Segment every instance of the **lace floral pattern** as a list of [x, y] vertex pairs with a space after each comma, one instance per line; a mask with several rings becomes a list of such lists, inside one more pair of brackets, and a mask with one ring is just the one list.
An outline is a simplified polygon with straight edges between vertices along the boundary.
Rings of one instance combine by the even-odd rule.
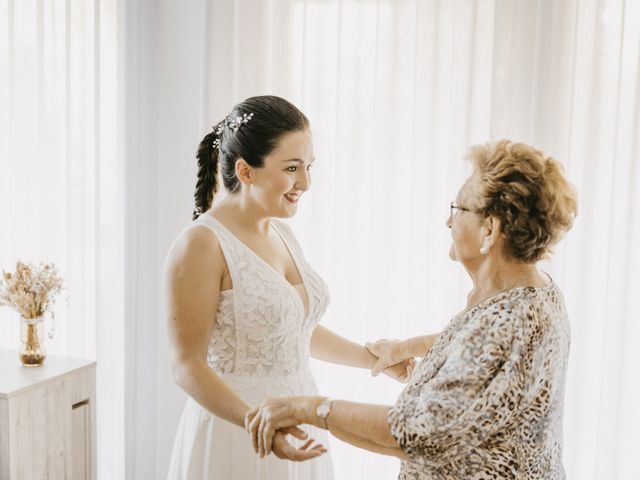
[[214, 328], [208, 348], [208, 362], [218, 373], [245, 376], [284, 377], [308, 370], [309, 348], [311, 334], [329, 303], [328, 289], [322, 280], [307, 263], [300, 247], [288, 225], [274, 219], [271, 226], [278, 232], [289, 249], [301, 275], [308, 297], [308, 315], [305, 316], [305, 309], [299, 294], [287, 280], [245, 245], [212, 216], [203, 213], [193, 225], [203, 225], [214, 231], [218, 237], [232, 279], [233, 289], [221, 292]]

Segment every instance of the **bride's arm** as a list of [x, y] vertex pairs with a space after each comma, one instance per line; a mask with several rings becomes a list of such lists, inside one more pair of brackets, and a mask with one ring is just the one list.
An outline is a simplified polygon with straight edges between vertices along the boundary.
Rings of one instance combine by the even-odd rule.
[[[311, 356], [320, 360], [347, 366], [370, 369], [376, 365], [377, 357], [371, 353], [364, 347], [341, 336], [322, 326], [317, 326], [311, 338]], [[406, 382], [410, 376], [413, 368], [414, 363], [412, 359], [405, 359], [390, 365], [387, 365], [380, 370], [392, 378], [402, 382]]]
[[377, 358], [364, 347], [341, 336], [323, 326], [319, 325], [315, 329], [311, 338], [311, 356], [322, 361], [348, 366], [369, 369], [373, 366]]
[[217, 416], [234, 424], [242, 427], [244, 415], [251, 408], [238, 394], [225, 383], [207, 363], [207, 351], [219, 300], [221, 281], [225, 266], [224, 260], [216, 235], [204, 227], [194, 227], [183, 232], [176, 240], [170, 250], [165, 263], [164, 281], [169, 348], [174, 380], [185, 392], [203, 407]]

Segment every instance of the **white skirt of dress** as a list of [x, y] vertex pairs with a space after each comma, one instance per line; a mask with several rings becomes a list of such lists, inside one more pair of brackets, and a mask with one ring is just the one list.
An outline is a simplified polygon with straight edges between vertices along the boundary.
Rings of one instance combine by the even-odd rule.
[[[305, 462], [293, 462], [279, 459], [273, 454], [261, 459], [255, 452], [247, 432], [241, 428], [215, 416], [190, 398], [186, 402], [176, 435], [167, 480], [333, 480], [333, 471], [329, 453]], [[256, 405], [265, 398], [296, 395], [317, 395], [317, 388], [309, 372], [296, 376], [259, 378], [244, 376], [222, 375], [223, 379], [241, 396], [251, 405]], [[305, 425], [300, 427], [319, 443], [328, 448], [328, 437], [325, 431], [309, 425]], [[298, 446], [304, 443], [290, 436], [289, 440], [293, 445]]]

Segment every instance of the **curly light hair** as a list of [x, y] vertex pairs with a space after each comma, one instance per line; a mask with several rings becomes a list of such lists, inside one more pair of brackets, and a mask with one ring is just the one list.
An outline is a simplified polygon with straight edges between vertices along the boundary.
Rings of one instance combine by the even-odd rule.
[[575, 189], [564, 176], [562, 165], [553, 158], [546, 156], [543, 152], [523, 143], [514, 143], [508, 140], [502, 140], [497, 142], [472, 146], [468, 157], [480, 183], [476, 198], [477, 211], [486, 217], [493, 216], [501, 220], [501, 231], [505, 237], [506, 253], [514, 258], [527, 263], [533, 263], [552, 254], [552, 248], [571, 227], [577, 212], [577, 195]]

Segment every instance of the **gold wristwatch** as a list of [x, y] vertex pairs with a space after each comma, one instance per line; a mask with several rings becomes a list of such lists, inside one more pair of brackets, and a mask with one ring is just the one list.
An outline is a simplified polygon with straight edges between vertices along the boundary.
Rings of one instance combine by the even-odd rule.
[[322, 428], [328, 431], [327, 419], [331, 411], [332, 403], [331, 399], [326, 398], [317, 405], [316, 410], [316, 415], [320, 421]]

